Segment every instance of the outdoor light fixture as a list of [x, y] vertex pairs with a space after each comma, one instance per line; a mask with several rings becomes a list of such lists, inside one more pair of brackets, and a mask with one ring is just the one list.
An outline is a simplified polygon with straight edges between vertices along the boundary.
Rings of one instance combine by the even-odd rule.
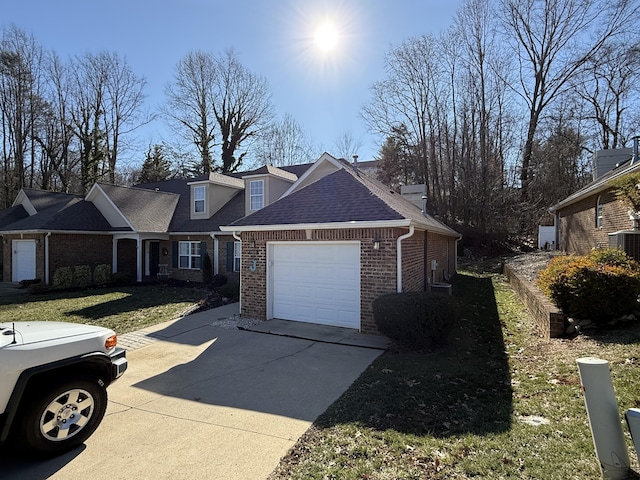
[[381, 241], [378, 239], [374, 239], [373, 242], [373, 249], [375, 250], [379, 250], [381, 245]]

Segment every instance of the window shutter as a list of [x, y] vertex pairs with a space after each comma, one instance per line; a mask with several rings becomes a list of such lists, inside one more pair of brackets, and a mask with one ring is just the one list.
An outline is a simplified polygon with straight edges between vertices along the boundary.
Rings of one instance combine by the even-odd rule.
[[232, 240], [231, 242], [227, 242], [226, 251], [227, 249], [226, 267], [227, 271], [233, 272], [234, 268], [234, 243]]
[[172, 268], [178, 268], [178, 257], [179, 249], [178, 242], [173, 240], [172, 245]]
[[200, 244], [200, 253], [201, 251], [200, 260], [200, 266], [201, 270], [205, 270], [205, 265], [207, 253], [206, 249], [207, 247], [207, 242], [203, 240]]

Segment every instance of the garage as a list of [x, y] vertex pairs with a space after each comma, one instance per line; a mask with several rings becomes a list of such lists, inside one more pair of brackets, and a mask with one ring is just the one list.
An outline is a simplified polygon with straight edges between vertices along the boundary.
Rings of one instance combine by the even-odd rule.
[[18, 282], [24, 280], [32, 280], [36, 278], [36, 244], [35, 240], [12, 240], [12, 282]]
[[269, 280], [270, 317], [274, 318], [350, 328], [360, 330], [360, 242], [305, 242], [297, 243], [269, 243]]

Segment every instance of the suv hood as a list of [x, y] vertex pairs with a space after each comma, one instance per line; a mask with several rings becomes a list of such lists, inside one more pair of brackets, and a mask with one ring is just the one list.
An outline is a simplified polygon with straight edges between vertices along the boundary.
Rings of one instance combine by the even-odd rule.
[[13, 342], [15, 333], [15, 342], [22, 345], [57, 339], [100, 333], [107, 333], [111, 331], [103, 327], [93, 326], [67, 322], [32, 321], [34, 322], [6, 322], [0, 323], [0, 345], [4, 346]]

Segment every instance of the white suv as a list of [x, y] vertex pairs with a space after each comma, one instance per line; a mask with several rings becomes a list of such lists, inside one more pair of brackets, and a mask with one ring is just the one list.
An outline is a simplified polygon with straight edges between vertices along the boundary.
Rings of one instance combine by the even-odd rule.
[[124, 373], [128, 366], [125, 350], [116, 347], [117, 339], [114, 331], [101, 327], [61, 322], [34, 321], [30, 322], [0, 323], [0, 444], [11, 438], [40, 453], [51, 454], [62, 453], [84, 442], [96, 429], [104, 416], [107, 404], [106, 387]]

